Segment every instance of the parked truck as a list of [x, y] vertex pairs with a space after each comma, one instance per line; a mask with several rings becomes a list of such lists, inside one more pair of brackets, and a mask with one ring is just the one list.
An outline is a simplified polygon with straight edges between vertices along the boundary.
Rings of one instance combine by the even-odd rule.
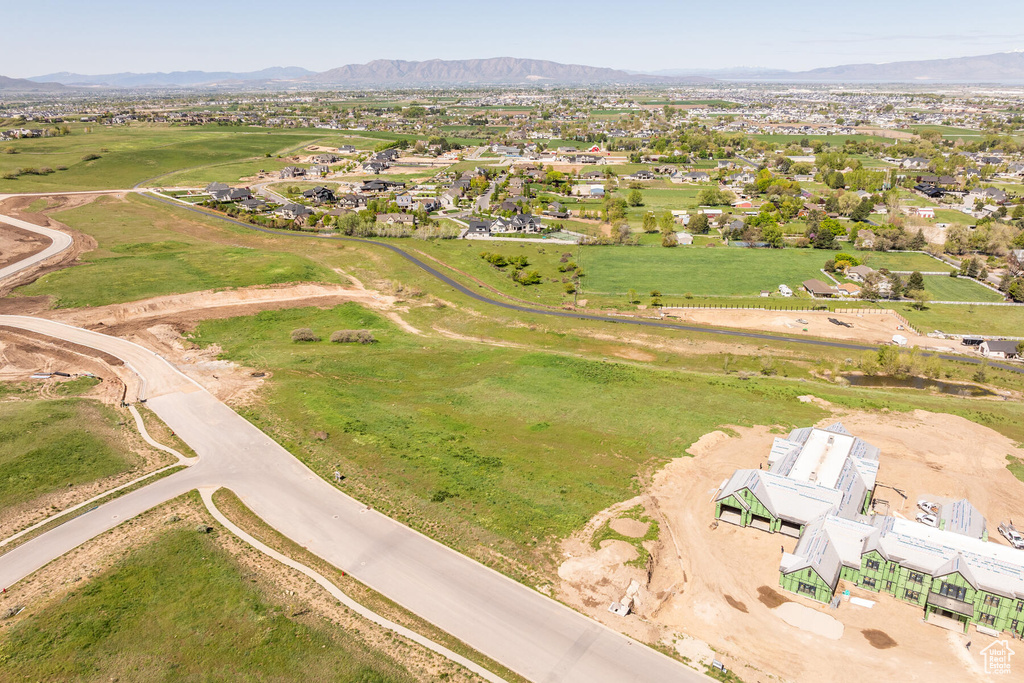
[[998, 528], [999, 533], [1016, 549], [1024, 549], [1024, 537], [1014, 526], [1011, 522], [1004, 522], [999, 525]]

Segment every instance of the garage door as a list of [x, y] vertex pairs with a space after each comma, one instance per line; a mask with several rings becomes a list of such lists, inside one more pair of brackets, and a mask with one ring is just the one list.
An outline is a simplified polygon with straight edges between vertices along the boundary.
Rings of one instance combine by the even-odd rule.
[[722, 506], [719, 519], [726, 522], [737, 525], [742, 525], [742, 514], [739, 509], [727, 506]]
[[750, 526], [765, 531], [771, 531], [771, 520], [767, 518], [758, 516], [752, 516], [752, 518]]
[[779, 531], [783, 534], [796, 538], [800, 538], [800, 525], [782, 520]]

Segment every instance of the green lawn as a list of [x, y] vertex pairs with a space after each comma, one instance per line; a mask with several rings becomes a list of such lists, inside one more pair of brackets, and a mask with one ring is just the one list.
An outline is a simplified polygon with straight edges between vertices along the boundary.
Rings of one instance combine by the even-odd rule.
[[[117, 426], [121, 418], [113, 410], [94, 402], [81, 399], [21, 400], [0, 402], [0, 512], [70, 485], [84, 484], [129, 470], [135, 459], [127, 450], [118, 433], [124, 428]], [[67, 393], [75, 393], [76, 387], [69, 387]]]
[[[751, 296], [763, 289], [775, 291], [779, 284], [787, 284], [796, 291], [804, 280], [823, 277], [819, 270], [836, 252], [804, 249], [759, 250], [730, 247], [665, 249], [661, 248], [594, 247], [587, 250], [583, 258], [587, 274], [586, 292], [610, 295], [625, 294], [630, 288], [642, 293], [657, 289], [667, 296], [680, 296], [684, 294], [726, 296]], [[875, 268], [884, 267], [897, 270], [942, 270], [940, 263], [922, 254], [881, 252], [853, 252]]]
[[[16, 150], [17, 154], [0, 154], [0, 192], [26, 192], [115, 188], [128, 188], [139, 182], [174, 171], [247, 160], [258, 163], [267, 154], [277, 154], [309, 143], [321, 136], [317, 131], [289, 132], [244, 128], [173, 127], [163, 124], [111, 127], [92, 124], [91, 133], [84, 132], [85, 126], [73, 124], [70, 136], [19, 140], [3, 143], [0, 147]], [[55, 169], [62, 165], [68, 168], [46, 175], [22, 175], [16, 179], [2, 179], [3, 175], [19, 169], [48, 167]], [[97, 159], [85, 160], [86, 155], [98, 155]]]
[[372, 650], [354, 636], [315, 616], [293, 616], [295, 605], [285, 605], [279, 594], [270, 595], [251, 582], [251, 570], [241, 566], [217, 545], [215, 537], [180, 528], [181, 523], [146, 546], [131, 553], [110, 570], [76, 587], [67, 597], [42, 609], [4, 633], [0, 642], [0, 678], [7, 681], [303, 681], [359, 683], [396, 683], [414, 680], [400, 664], [381, 652]]
[[[818, 409], [795, 400], [800, 388], [732, 378], [724, 380], [512, 349], [477, 346], [435, 338], [413, 337], [365, 309], [351, 303], [330, 310], [304, 309], [260, 313], [256, 316], [202, 322], [192, 338], [200, 344], [218, 343], [224, 350], [223, 357], [274, 372], [264, 404], [244, 414], [326, 478], [337, 468], [346, 475], [345, 489], [420, 528], [446, 533], [462, 524], [470, 536], [447, 540], [462, 545], [496, 538], [523, 549], [553, 537], [565, 537], [604, 507], [635, 494], [637, 472], [680, 455], [692, 441], [721, 424], [797, 423], [818, 416]], [[290, 342], [290, 330], [308, 326], [325, 339], [336, 329], [370, 329], [380, 342], [370, 345]], [[325, 442], [314, 437], [319, 430], [330, 435]]]
[[930, 299], [938, 301], [955, 301], [996, 302], [1005, 301], [1004, 297], [968, 278], [953, 278], [945, 276], [924, 276], [925, 289]]
[[[243, 246], [233, 239], [222, 221], [208, 229], [209, 240], [198, 236], [205, 228], [193, 221], [212, 221], [132, 195], [126, 201], [104, 196], [90, 204], [54, 214], [56, 219], [95, 238], [99, 248], [81, 256], [82, 264], [48, 274], [17, 292], [27, 295], [53, 295], [59, 307], [92, 306], [136, 300], [160, 295], [218, 288], [305, 281], [337, 281], [337, 276], [322, 266], [294, 253]], [[299, 247], [281, 241], [281, 246]]]
[[936, 330], [952, 334], [970, 334], [1024, 336], [1020, 333], [1024, 328], [1024, 307], [1013, 306], [957, 305], [928, 304], [924, 311], [918, 311], [908, 304], [889, 303], [884, 306], [897, 310], [924, 333]]

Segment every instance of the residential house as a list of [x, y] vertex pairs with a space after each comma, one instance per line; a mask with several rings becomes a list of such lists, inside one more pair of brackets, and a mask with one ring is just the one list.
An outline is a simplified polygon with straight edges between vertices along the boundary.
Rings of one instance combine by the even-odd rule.
[[286, 203], [275, 210], [276, 214], [284, 218], [291, 220], [298, 218], [304, 217], [311, 214], [312, 210], [306, 206], [294, 203]]
[[305, 170], [295, 166], [288, 166], [280, 170], [279, 175], [279, 179], [287, 179], [304, 176], [305, 174]]
[[302, 193], [303, 197], [312, 200], [315, 204], [332, 203], [336, 201], [335, 193], [331, 189], [321, 186], [315, 186], [315, 187], [307, 190]]
[[347, 194], [338, 199], [339, 207], [352, 210], [358, 210], [365, 207], [368, 201], [368, 197], [352, 194]]
[[865, 265], [852, 266], [846, 270], [846, 276], [851, 279], [857, 282], [864, 283], [867, 281], [868, 276], [875, 272], [873, 269]]
[[673, 182], [701, 183], [710, 181], [710, 177], [709, 174], [703, 171], [689, 171], [691, 172], [684, 173], [678, 172], [672, 175]]
[[693, 245], [693, 234], [686, 232], [677, 232], [675, 233], [678, 246], [679, 245]]
[[308, 170], [308, 175], [315, 177], [323, 177], [329, 174], [331, 169], [328, 165], [322, 164], [315, 164], [310, 166]]
[[856, 246], [863, 249], [873, 249], [877, 237], [873, 231], [863, 229], [858, 231], [857, 235]]
[[478, 220], [470, 220], [469, 225], [465, 233], [465, 237], [478, 236], [490, 236], [491, 232], [491, 224], [492, 223]]
[[240, 201], [238, 205], [241, 209], [252, 212], [260, 212], [266, 209], [266, 203], [263, 199], [251, 198]]
[[1013, 359], [1019, 357], [1018, 346], [1019, 342], [1011, 340], [986, 340], [979, 346], [982, 355], [992, 358]]
[[377, 214], [375, 222], [387, 224], [400, 224], [404, 225], [415, 226], [416, 222], [415, 216], [411, 214], [393, 213], [386, 214]]
[[338, 153], [343, 154], [355, 154], [357, 150], [354, 146], [350, 145], [343, 145], [338, 148]]
[[803, 288], [810, 293], [814, 297], [830, 298], [836, 295], [836, 291], [829, 285], [817, 279], [810, 279], [802, 283]]
[[541, 221], [531, 214], [518, 214], [510, 218], [499, 217], [492, 222], [490, 228], [492, 233], [511, 233], [516, 232], [533, 233], [540, 232], [543, 228]]
[[1008, 269], [1012, 275], [1017, 276], [1024, 275], [1024, 249], [1017, 249], [1012, 251], [1008, 254], [1007, 259]]

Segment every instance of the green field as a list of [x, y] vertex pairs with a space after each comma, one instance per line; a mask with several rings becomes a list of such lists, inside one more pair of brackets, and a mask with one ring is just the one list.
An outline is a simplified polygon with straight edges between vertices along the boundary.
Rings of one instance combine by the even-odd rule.
[[896, 143], [894, 139], [880, 136], [863, 134], [845, 135], [820, 135], [754, 134], [747, 137], [763, 142], [770, 142], [785, 145], [796, 143], [805, 138], [810, 142], [817, 140], [834, 147], [841, 147], [849, 140], [860, 142], [869, 142], [877, 144], [890, 145]]
[[[521, 550], [573, 531], [603, 507], [636, 494], [636, 472], [679, 455], [702, 434], [722, 424], [795, 423], [815, 418], [819, 410], [795, 399], [799, 391], [732, 379], [723, 380], [527, 351], [470, 345], [432, 337], [413, 337], [356, 304], [328, 310], [304, 309], [261, 313], [257, 316], [202, 322], [192, 339], [201, 344], [217, 343], [224, 349], [223, 357], [275, 372], [263, 405], [244, 414], [326, 478], [337, 468], [347, 476], [343, 487], [358, 498], [398, 514], [415, 527], [445, 533], [461, 527], [463, 535], [445, 540], [463, 546], [491, 537]], [[335, 330], [369, 328], [380, 342], [370, 346], [328, 343], [296, 344], [290, 341], [290, 330], [308, 326], [325, 339]], [[318, 430], [331, 435], [325, 442], [313, 437]], [[628, 418], [616, 417], [628, 405]], [[642, 390], [644, 401], [633, 399]]]
[[916, 133], [920, 134], [927, 131], [938, 131], [944, 138], [955, 139], [961, 138], [982, 137], [983, 131], [942, 125], [913, 125], [909, 127]]
[[[53, 214], [56, 219], [95, 238], [99, 248], [81, 256], [82, 264], [48, 274], [17, 292], [26, 295], [52, 295], [60, 307], [92, 306], [136, 300], [160, 295], [218, 288], [305, 281], [337, 281], [337, 276], [322, 266], [294, 253], [241, 246], [224, 227], [225, 223], [188, 214], [134, 195], [125, 200], [104, 196], [87, 205]], [[212, 227], [197, 225], [192, 221], [204, 221]]]
[[907, 304], [888, 303], [882, 305], [897, 310], [924, 333], [936, 330], [951, 334], [971, 334], [1023, 336], [1021, 332], [1024, 328], [1024, 307], [1016, 306], [956, 305], [928, 304], [924, 310], [920, 311]]
[[[667, 296], [680, 296], [684, 294], [723, 296], [754, 296], [761, 290], [775, 291], [779, 284], [787, 284], [796, 292], [804, 280], [825, 277], [818, 271], [835, 252], [803, 249], [761, 250], [730, 247], [665, 249], [661, 248], [593, 247], [587, 250], [583, 258], [587, 273], [586, 292], [608, 295], [621, 295], [632, 289], [642, 293], [657, 289]], [[852, 252], [874, 268], [884, 267], [895, 270], [943, 270], [940, 263], [923, 254], [883, 252]]]
[[[269, 131], [264, 129], [205, 127], [173, 127], [163, 124], [111, 127], [93, 125], [91, 134], [83, 132], [85, 127], [74, 124], [70, 136], [16, 140], [0, 144], [4, 148], [16, 150], [17, 154], [0, 154], [0, 192], [30, 192], [60, 190], [114, 189], [129, 188], [137, 183], [175, 171], [231, 162], [252, 161], [257, 165], [266, 154], [277, 154], [309, 144], [322, 135], [319, 131]], [[15, 179], [2, 179], [3, 175], [21, 168], [56, 168], [63, 165], [68, 168], [45, 175], [22, 175]], [[86, 161], [85, 156], [95, 154], [98, 158]]]
[[241, 566], [217, 545], [216, 537], [181, 528], [180, 523], [148, 545], [134, 551], [105, 573], [74, 588], [68, 596], [35, 612], [0, 636], [0, 677], [7, 681], [231, 681], [338, 681], [350, 683], [393, 683], [414, 681], [401, 665], [379, 651], [371, 650], [356, 637], [315, 616], [295, 616], [295, 605], [284, 605], [280, 595], [254, 584], [251, 569]]
[[[21, 400], [0, 402], [0, 512], [70, 485], [82, 484], [118, 474], [131, 468], [137, 458], [127, 450], [118, 422], [122, 419], [111, 409], [94, 402], [81, 399]], [[65, 393], [75, 393], [72, 387]]]
[[1004, 301], [1005, 297], [998, 294], [969, 278], [955, 278], [944, 276], [924, 276], [925, 289], [930, 299], [938, 301], [991, 302], [997, 302]]

